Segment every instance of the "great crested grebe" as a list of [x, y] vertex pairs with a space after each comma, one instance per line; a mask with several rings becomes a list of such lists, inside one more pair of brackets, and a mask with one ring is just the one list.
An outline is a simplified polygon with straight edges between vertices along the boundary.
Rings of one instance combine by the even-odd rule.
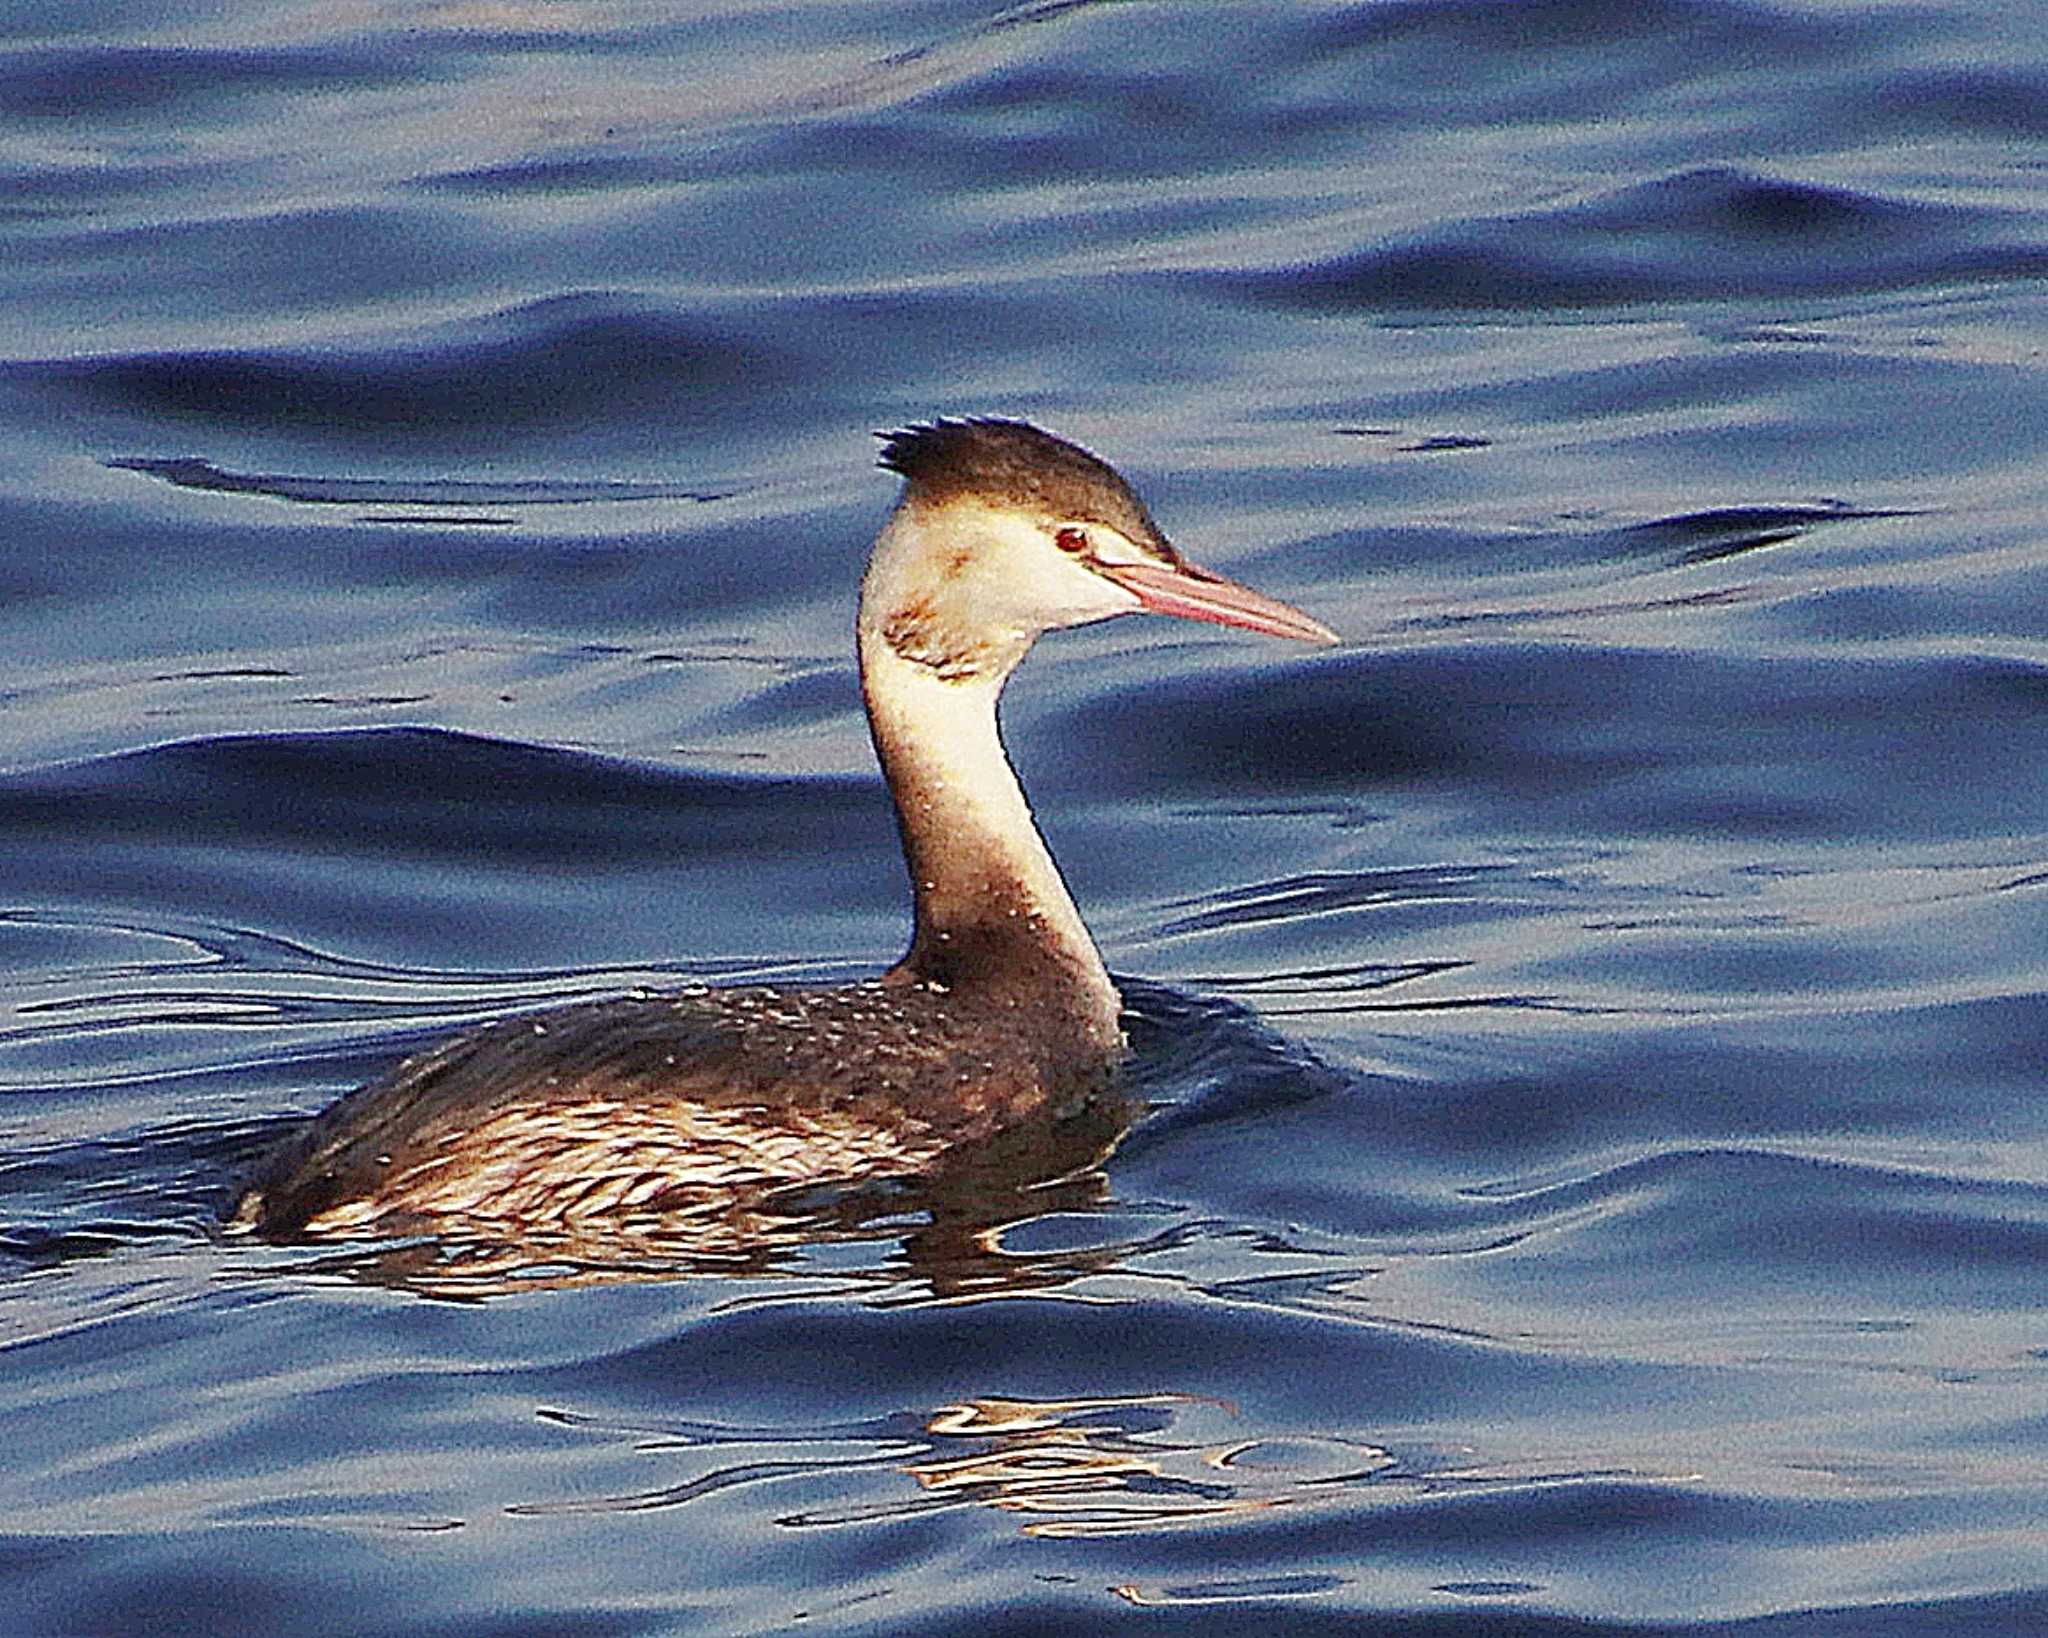
[[275, 1238], [378, 1235], [454, 1229], [523, 1234], [593, 1224], [652, 1227], [717, 1195], [915, 1173], [1018, 1122], [1081, 1103], [1110, 1084], [1124, 1048], [1119, 995], [1039, 834], [999, 739], [996, 702], [1004, 684], [1041, 632], [1146, 610], [1322, 644], [1337, 636], [1310, 616], [1187, 562], [1168, 542], [1123, 477], [1089, 452], [1019, 420], [946, 419], [886, 435], [879, 461], [906, 481], [865, 572], [857, 625], [860, 674], [872, 738], [893, 799], [914, 893], [915, 929], [905, 956], [878, 979], [838, 986], [693, 988], [574, 1004], [491, 1023], [423, 1052], [338, 1102], [265, 1160], [232, 1212], [234, 1225]]

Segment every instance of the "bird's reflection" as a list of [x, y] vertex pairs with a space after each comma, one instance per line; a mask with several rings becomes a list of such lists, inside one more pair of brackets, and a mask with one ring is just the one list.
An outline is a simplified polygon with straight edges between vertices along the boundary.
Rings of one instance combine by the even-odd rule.
[[[1026, 1535], [1062, 1537], [1111, 1535], [1204, 1523], [1276, 1507], [1286, 1499], [1282, 1490], [1244, 1481], [1235, 1464], [1258, 1444], [1247, 1438], [1207, 1444], [1169, 1437], [1172, 1417], [1188, 1407], [1223, 1408], [1187, 1395], [1162, 1394], [1143, 1397], [1047, 1401], [983, 1398], [944, 1407], [926, 1425], [932, 1436], [967, 1446], [958, 1453], [946, 1445], [905, 1468], [933, 1504], [977, 1504], [1021, 1516]], [[1366, 1463], [1378, 1466], [1388, 1458], [1374, 1449]]]
[[599, 1419], [556, 1411], [546, 1415], [558, 1425], [608, 1437], [631, 1432], [642, 1456], [678, 1458], [688, 1473], [672, 1483], [624, 1494], [514, 1507], [526, 1514], [634, 1512], [678, 1506], [739, 1486], [835, 1478], [856, 1471], [911, 1480], [865, 1486], [865, 1499], [781, 1513], [778, 1522], [792, 1529], [894, 1521], [946, 1510], [984, 1508], [1015, 1517], [1023, 1534], [1044, 1537], [1097, 1537], [1198, 1527], [1313, 1499], [1347, 1483], [1371, 1479], [1392, 1466], [1394, 1458], [1376, 1447], [1343, 1439], [1271, 1442], [1243, 1435], [1231, 1408], [1200, 1395], [1160, 1393], [1053, 1400], [984, 1396], [944, 1404], [922, 1415], [810, 1429], [753, 1429], [689, 1424], [621, 1429]]

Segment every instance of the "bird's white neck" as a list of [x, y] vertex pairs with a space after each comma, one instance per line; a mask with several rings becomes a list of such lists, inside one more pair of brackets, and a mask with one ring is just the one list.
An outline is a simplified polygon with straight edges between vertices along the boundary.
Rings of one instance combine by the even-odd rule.
[[1120, 998], [1039, 832], [1000, 740], [996, 707], [1007, 668], [949, 678], [928, 661], [905, 658], [889, 635], [891, 611], [872, 595], [863, 598], [859, 637], [862, 682], [873, 740], [894, 800], [915, 898], [915, 934], [895, 977], [956, 986], [982, 984], [1036, 990], [1042, 999], [1056, 999], [1106, 1051], [1118, 1046]]

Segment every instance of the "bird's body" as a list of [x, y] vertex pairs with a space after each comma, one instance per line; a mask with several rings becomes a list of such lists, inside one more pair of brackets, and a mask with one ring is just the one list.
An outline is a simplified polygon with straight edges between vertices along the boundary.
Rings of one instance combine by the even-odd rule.
[[877, 542], [863, 587], [858, 633], [863, 690], [878, 757], [894, 798], [915, 901], [915, 931], [904, 959], [878, 979], [844, 986], [703, 988], [590, 1002], [497, 1022], [430, 1049], [335, 1105], [267, 1159], [235, 1208], [236, 1224], [279, 1238], [464, 1229], [508, 1235], [591, 1222], [652, 1227], [721, 1195], [920, 1172], [1023, 1121], [1077, 1107], [1112, 1083], [1123, 1048], [1119, 995], [1037, 831], [999, 740], [995, 704], [1004, 682], [1041, 631], [1147, 609], [1313, 641], [1335, 640], [1309, 617], [1184, 562], [1115, 471], [1077, 447], [1018, 421], [946, 421], [889, 436], [882, 462], [906, 478], [905, 495]]

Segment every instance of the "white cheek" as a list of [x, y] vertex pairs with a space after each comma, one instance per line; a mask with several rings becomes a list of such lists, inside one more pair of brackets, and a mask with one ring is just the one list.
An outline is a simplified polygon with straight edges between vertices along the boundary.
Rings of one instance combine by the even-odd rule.
[[982, 618], [1030, 633], [1098, 620], [1133, 611], [1141, 605], [1134, 596], [1056, 548], [1039, 532], [1018, 530], [987, 541], [974, 571], [959, 584], [964, 602]]

